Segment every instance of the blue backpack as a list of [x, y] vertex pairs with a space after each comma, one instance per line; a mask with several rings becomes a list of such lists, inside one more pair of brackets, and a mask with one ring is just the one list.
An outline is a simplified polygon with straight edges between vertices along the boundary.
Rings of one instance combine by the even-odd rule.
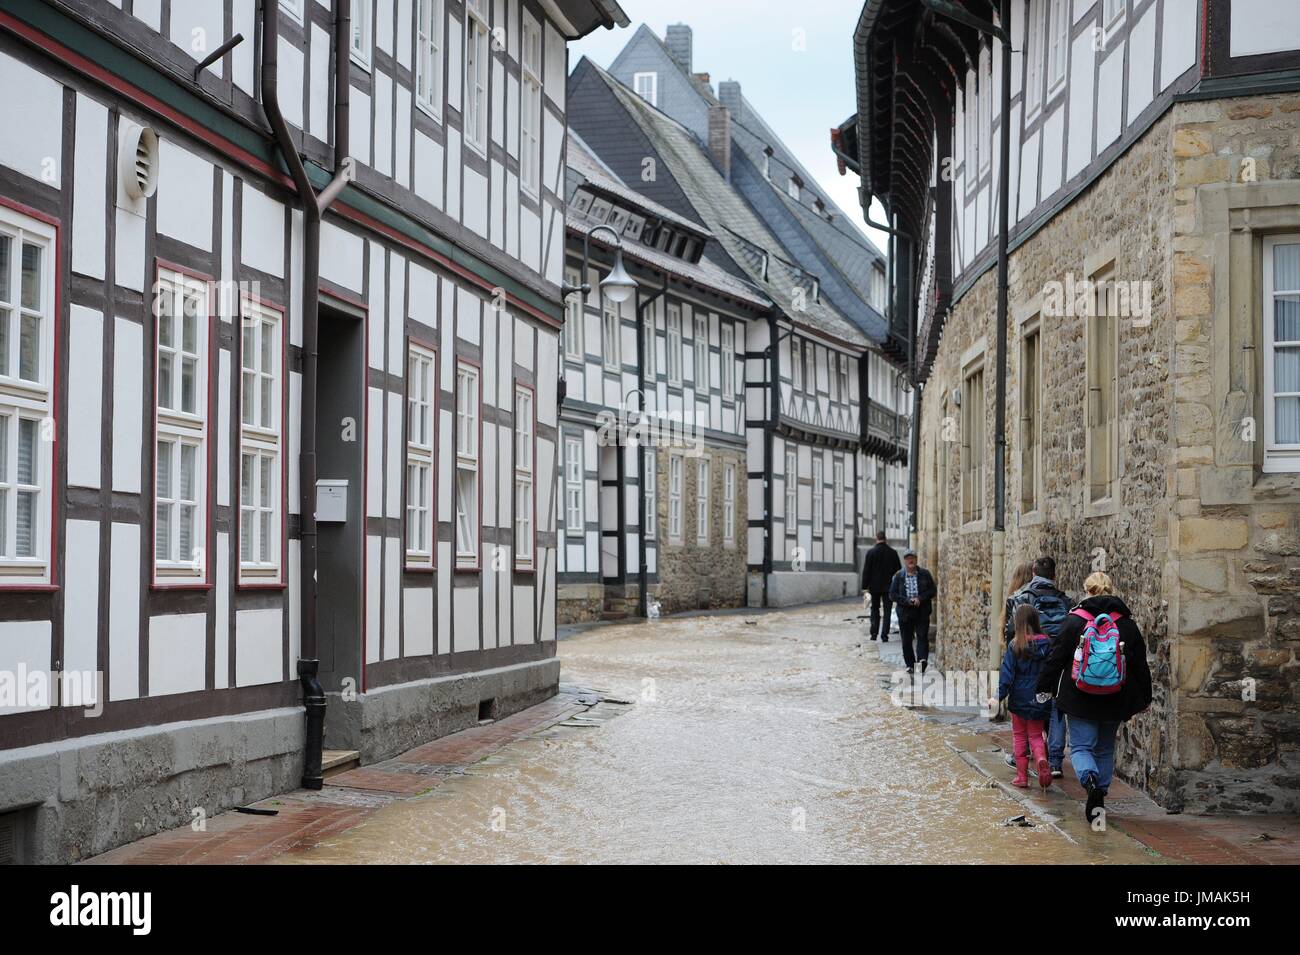
[[1080, 607], [1071, 612], [1085, 621], [1085, 628], [1073, 656], [1072, 677], [1078, 690], [1089, 694], [1102, 695], [1118, 693], [1127, 679], [1123, 644], [1116, 621], [1123, 615], [1102, 613], [1094, 616]]

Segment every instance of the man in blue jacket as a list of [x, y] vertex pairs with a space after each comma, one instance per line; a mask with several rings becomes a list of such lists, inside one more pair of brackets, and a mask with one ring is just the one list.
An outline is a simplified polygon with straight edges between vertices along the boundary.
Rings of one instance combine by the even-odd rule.
[[903, 556], [903, 567], [894, 576], [889, 587], [889, 596], [896, 606], [907, 672], [913, 674], [916, 663], [920, 663], [922, 674], [927, 670], [929, 643], [928, 634], [932, 602], [937, 592], [934, 580], [929, 571], [918, 566], [918, 559], [914, 550], [908, 549]]

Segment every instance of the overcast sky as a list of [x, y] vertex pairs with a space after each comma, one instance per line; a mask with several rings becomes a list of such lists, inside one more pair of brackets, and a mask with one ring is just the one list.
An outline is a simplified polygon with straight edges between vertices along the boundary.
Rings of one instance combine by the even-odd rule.
[[[604, 68], [609, 66], [640, 23], [645, 22], [661, 39], [669, 23], [686, 23], [693, 28], [693, 71], [709, 73], [715, 91], [720, 80], [737, 80], [744, 95], [817, 180], [820, 186], [860, 230], [868, 233], [879, 249], [886, 249], [884, 234], [865, 227], [857, 198], [858, 177], [852, 172], [840, 177], [830, 145], [830, 131], [856, 111], [852, 36], [862, 5], [861, 0], [703, 0], [619, 0], [632, 24], [623, 30], [599, 30], [571, 46], [571, 65], [585, 55]], [[884, 218], [878, 206], [872, 217]]]

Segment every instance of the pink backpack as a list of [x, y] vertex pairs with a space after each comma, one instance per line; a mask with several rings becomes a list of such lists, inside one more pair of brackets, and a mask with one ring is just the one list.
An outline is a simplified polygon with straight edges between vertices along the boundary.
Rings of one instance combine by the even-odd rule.
[[1085, 621], [1085, 629], [1074, 652], [1072, 677], [1079, 691], [1091, 694], [1102, 695], [1117, 693], [1122, 689], [1126, 678], [1124, 645], [1120, 638], [1117, 622], [1123, 615], [1104, 613], [1094, 616], [1080, 607], [1070, 612]]

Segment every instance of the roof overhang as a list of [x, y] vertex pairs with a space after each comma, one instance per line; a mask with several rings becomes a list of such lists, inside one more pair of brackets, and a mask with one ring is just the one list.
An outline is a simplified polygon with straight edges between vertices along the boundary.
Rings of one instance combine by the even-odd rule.
[[630, 26], [630, 19], [615, 0], [541, 0], [543, 8], [568, 40], [577, 40], [602, 27], [608, 29]]

